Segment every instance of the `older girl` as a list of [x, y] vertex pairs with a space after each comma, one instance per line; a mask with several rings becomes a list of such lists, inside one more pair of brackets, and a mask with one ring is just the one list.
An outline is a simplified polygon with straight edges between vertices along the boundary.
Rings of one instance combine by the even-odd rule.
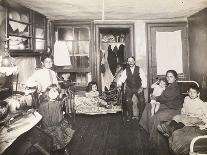
[[58, 87], [54, 84], [50, 86], [49, 86], [43, 94], [42, 97], [41, 102], [39, 107], [39, 111], [40, 113], [43, 117], [42, 121], [43, 127], [48, 134], [52, 136], [53, 140], [53, 150], [63, 149], [67, 146], [71, 139], [74, 132], [75, 131], [71, 129], [71, 125], [63, 116], [63, 103], [60, 97], [60, 91]]
[[42, 69], [37, 70], [26, 82], [26, 86], [28, 87], [32, 87], [37, 86], [39, 92], [44, 92], [48, 86], [52, 85], [50, 84], [54, 84], [58, 85], [58, 82], [56, 73], [52, 70], [53, 64], [53, 58], [50, 56], [43, 56], [42, 59]]

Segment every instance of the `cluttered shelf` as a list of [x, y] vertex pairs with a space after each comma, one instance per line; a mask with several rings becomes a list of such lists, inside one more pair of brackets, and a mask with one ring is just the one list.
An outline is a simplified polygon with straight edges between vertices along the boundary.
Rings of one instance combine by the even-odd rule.
[[18, 6], [9, 6], [9, 3], [6, 12], [6, 37], [8, 38], [7, 42], [9, 51], [11, 54], [11, 56], [38, 56], [44, 52], [46, 51], [46, 46], [47, 48], [46, 41], [46, 31], [47, 27], [46, 26], [47, 20], [45, 16], [25, 7], [17, 5]]

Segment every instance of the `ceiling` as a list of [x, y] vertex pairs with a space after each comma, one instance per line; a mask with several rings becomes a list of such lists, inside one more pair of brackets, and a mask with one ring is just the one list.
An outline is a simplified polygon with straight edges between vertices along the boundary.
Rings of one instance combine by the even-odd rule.
[[12, 0], [39, 12], [47, 16], [49, 19], [54, 20], [103, 20], [101, 19], [108, 20], [145, 20], [164, 19], [181, 18], [185, 18], [207, 7], [207, 0]]

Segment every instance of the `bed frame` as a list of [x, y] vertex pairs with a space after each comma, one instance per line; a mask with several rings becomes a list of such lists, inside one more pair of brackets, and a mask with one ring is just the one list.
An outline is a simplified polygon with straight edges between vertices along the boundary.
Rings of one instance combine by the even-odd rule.
[[[76, 97], [80, 95], [78, 94], [84, 94], [81, 92], [77, 92], [76, 90], [72, 90], [68, 89], [67, 91], [67, 95], [64, 99], [64, 100], [66, 107], [66, 113], [73, 118], [74, 122], [76, 118], [77, 113], [78, 114], [85, 114], [83, 113], [79, 113], [76, 111], [75, 98]], [[122, 103], [123, 97], [123, 90], [121, 89], [122, 90], [117, 90], [118, 92], [117, 96], [118, 96], [116, 100], [118, 106], [119, 105], [121, 108], [120, 112], [122, 113], [122, 117], [123, 115], [123, 110], [122, 105], [123, 107]], [[107, 112], [105, 113], [99, 113], [102, 114], [107, 114]], [[104, 94], [103, 92], [100, 94]], [[112, 113], [114, 112], [110, 112], [108, 113]], [[110, 92], [110, 91], [111, 90], [107, 91]], [[96, 114], [91, 114], [94, 115]]]
[[[192, 139], [191, 143], [190, 144], [190, 150], [189, 154], [192, 155], [207, 155], [207, 135], [202, 135], [204, 136], [198, 136]], [[184, 81], [178, 80], [180, 81], [177, 81], [181, 87], [182, 94], [186, 96], [187, 94], [187, 90], [190, 85], [194, 84], [198, 86], [199, 88], [199, 86], [198, 82], [194, 81]]]

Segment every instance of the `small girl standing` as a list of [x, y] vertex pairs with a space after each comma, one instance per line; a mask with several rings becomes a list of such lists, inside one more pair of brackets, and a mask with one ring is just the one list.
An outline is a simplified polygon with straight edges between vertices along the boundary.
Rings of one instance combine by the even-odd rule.
[[[42, 116], [43, 116], [42, 121], [43, 127], [45, 131], [46, 132], [53, 137], [53, 151], [61, 149], [64, 149], [68, 144], [72, 138], [74, 131], [71, 127], [72, 127], [70, 123], [63, 117], [63, 110], [64, 102], [61, 100], [60, 95], [60, 91], [56, 84], [52, 84], [54, 85], [49, 86], [43, 94], [41, 99], [42, 101], [39, 106], [39, 111]], [[64, 150], [67, 151], [67, 149]]]
[[[165, 90], [166, 86], [166, 80], [163, 78], [157, 81], [153, 84], [152, 83], [151, 89], [152, 87], [153, 91], [152, 95], [156, 97], [161, 95], [164, 90]], [[160, 103], [154, 100], [151, 100], [151, 116], [152, 116], [158, 111], [160, 104]]]

